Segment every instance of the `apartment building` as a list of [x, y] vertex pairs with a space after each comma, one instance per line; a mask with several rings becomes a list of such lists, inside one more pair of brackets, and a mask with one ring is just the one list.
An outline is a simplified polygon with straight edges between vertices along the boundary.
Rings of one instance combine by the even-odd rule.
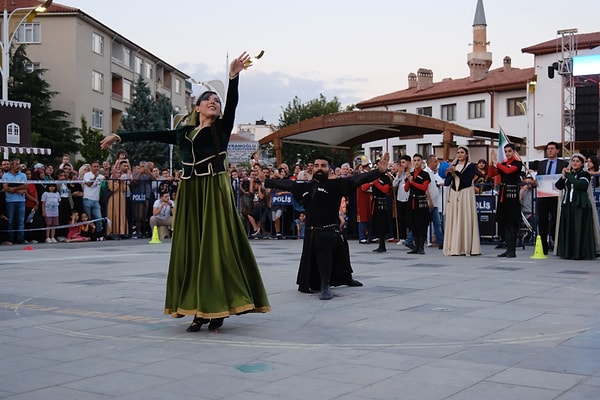
[[[42, 68], [47, 70], [43, 78], [50, 84], [51, 90], [58, 92], [53, 101], [52, 107], [69, 113], [70, 122], [76, 127], [80, 127], [82, 116], [86, 118], [88, 125], [102, 131], [105, 135], [119, 128], [121, 119], [133, 99], [134, 86], [140, 76], [146, 81], [153, 95], [160, 93], [170, 98], [176, 111], [184, 113], [191, 109], [192, 87], [187, 74], [100, 22], [80, 9], [54, 3], [44, 13], [38, 14], [34, 20], [20, 25], [15, 36], [15, 44], [27, 43], [27, 54], [33, 64], [30, 68]], [[4, 2], [9, 13], [18, 8], [38, 6], [40, 1], [24, 0]]]

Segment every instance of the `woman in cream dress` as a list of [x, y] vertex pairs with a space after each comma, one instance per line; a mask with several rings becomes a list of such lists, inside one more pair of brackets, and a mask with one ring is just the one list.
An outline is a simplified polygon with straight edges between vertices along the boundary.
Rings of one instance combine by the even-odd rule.
[[477, 169], [477, 165], [469, 161], [469, 149], [463, 145], [459, 145], [457, 149], [457, 155], [455, 159], [446, 171], [445, 186], [449, 186], [445, 210], [445, 224], [443, 253], [448, 256], [471, 255], [479, 255], [481, 251], [475, 193], [473, 186], [473, 182]]

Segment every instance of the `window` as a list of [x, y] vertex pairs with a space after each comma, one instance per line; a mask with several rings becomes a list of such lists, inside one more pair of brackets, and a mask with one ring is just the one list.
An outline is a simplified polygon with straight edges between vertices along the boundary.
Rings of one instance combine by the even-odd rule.
[[16, 35], [16, 39], [17, 43], [41, 43], [41, 28], [39, 23], [23, 23], [18, 27]]
[[41, 64], [39, 63], [27, 63], [25, 67], [27, 72], [35, 72], [33, 71], [38, 70], [41, 68]]
[[123, 65], [128, 68], [130, 69], [131, 67], [131, 51], [129, 48], [125, 47], [123, 47]]
[[449, 104], [445, 105], [441, 105], [441, 118], [442, 120], [451, 121], [456, 121], [456, 104]]
[[376, 160], [382, 157], [383, 153], [383, 148], [381, 147], [373, 147], [369, 149], [370, 159], [372, 163], [372, 167], [373, 166]]
[[419, 115], [432, 116], [432, 107], [421, 107], [417, 108], [417, 114]]
[[103, 55], [104, 53], [104, 40], [103, 36], [100, 35], [95, 33], [92, 33], [92, 48], [93, 52], [98, 53], [96, 54]]
[[103, 127], [103, 110], [93, 109], [92, 116], [92, 126], [93, 128], [102, 129]]
[[520, 98], [515, 98], [507, 99], [507, 116], [521, 116], [525, 114], [525, 97], [518, 97]]
[[6, 125], [6, 143], [9, 144], [20, 144], [20, 126], [13, 122]]
[[406, 145], [395, 145], [397, 146], [393, 146], [392, 150], [391, 161], [397, 162], [402, 156], [406, 155]]
[[151, 64], [147, 63], [145, 63], [145, 77], [148, 79], [152, 79], [153, 75], [153, 67]]
[[92, 86], [93, 90], [100, 92], [103, 92], [103, 74], [100, 73], [96, 71], [92, 71]]
[[468, 119], [473, 119], [484, 118], [485, 116], [484, 108], [485, 106], [485, 101], [476, 101], [472, 102], [468, 102]]
[[179, 79], [175, 79], [175, 93], [180, 94], [181, 92], [181, 81]]
[[132, 86], [132, 82], [129, 81], [124, 79], [122, 83], [122, 89], [123, 93], [122, 94], [123, 102], [126, 103], [131, 103]]
[[418, 144], [417, 147], [417, 152], [423, 156], [423, 161], [426, 161], [427, 157], [431, 154], [433, 154], [432, 151], [432, 144], [430, 143], [424, 143], [422, 144]]
[[142, 70], [142, 68], [143, 62], [141, 58], [137, 57], [135, 57], [135, 73], [140, 74], [141, 74]]

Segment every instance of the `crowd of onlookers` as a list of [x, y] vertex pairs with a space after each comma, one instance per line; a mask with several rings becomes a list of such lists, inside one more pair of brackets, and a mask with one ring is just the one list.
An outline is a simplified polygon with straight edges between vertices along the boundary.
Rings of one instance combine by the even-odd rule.
[[[150, 160], [131, 166], [126, 151], [120, 150], [114, 162], [92, 162], [75, 169], [68, 155], [64, 155], [61, 163], [55, 167], [36, 163], [30, 167], [24, 165], [16, 158], [1, 161], [0, 178], [0, 243], [7, 245], [17, 243], [94, 241], [143, 238], [151, 238], [155, 227], [160, 228], [162, 238], [169, 235], [176, 207], [176, 198], [180, 177], [180, 172], [157, 168]], [[255, 153], [247, 166], [230, 166], [231, 183], [237, 208], [247, 227], [249, 238], [304, 238], [305, 218], [302, 206], [290, 194], [265, 188], [264, 179], [284, 179], [307, 181], [312, 180], [313, 166], [311, 162], [294, 164], [291, 169], [285, 162], [277, 166], [261, 161]], [[390, 164], [388, 175], [390, 190], [386, 195], [387, 229], [386, 240], [413, 247], [413, 237], [409, 228], [410, 222], [409, 192], [405, 190], [404, 183], [415, 167], [425, 170], [430, 176], [429, 194], [431, 212], [426, 246], [444, 248], [444, 215], [448, 193], [447, 168], [452, 164], [433, 155], [425, 157], [420, 156], [417, 162], [406, 155]], [[349, 238], [355, 238], [362, 244], [382, 241], [374, 233], [377, 229], [373, 225], [374, 205], [373, 184], [365, 184], [358, 188], [355, 195], [344, 198], [339, 206], [340, 226]], [[523, 218], [523, 241], [529, 243], [533, 240], [535, 227], [535, 192], [536, 182], [530, 171], [525, 172], [519, 186], [519, 196]], [[495, 195], [496, 182], [489, 175], [490, 167], [486, 159], [476, 161], [476, 172], [472, 183], [475, 193], [482, 195]], [[346, 163], [332, 169], [332, 179], [344, 179], [369, 170], [374, 166], [364, 155], [356, 159], [354, 165]], [[586, 160], [591, 173], [598, 170], [597, 157], [590, 157]], [[494, 240], [502, 237], [502, 232], [498, 231], [491, 235]]]
[[[177, 189], [180, 179], [178, 171], [173, 174], [167, 169], [160, 170], [150, 161], [144, 161], [132, 167], [124, 150], [118, 152], [115, 163], [97, 162], [85, 163], [75, 170], [68, 154], [64, 155], [61, 163], [57, 167], [36, 163], [30, 167], [21, 163], [18, 158], [2, 161], [0, 179], [3, 183], [0, 187], [0, 244], [7, 245], [18, 243], [101, 241], [108, 239], [146, 238], [152, 236], [154, 226], [163, 226], [168, 229], [171, 225]], [[165, 210], [165, 199], [168, 206]]]
[[[296, 164], [291, 168], [285, 163], [276, 166], [262, 162], [253, 154], [250, 168], [231, 168], [232, 185], [240, 212], [249, 225], [249, 235], [254, 238], [268, 238], [303, 237], [304, 216], [302, 207], [288, 193], [284, 204], [274, 202], [287, 194], [265, 189], [263, 180], [268, 179], [312, 180], [312, 163]], [[449, 169], [456, 165], [456, 160], [443, 160], [434, 155], [413, 157], [405, 155], [389, 165], [388, 176], [390, 189], [385, 195], [387, 218], [385, 240], [414, 248], [414, 237], [410, 228], [413, 211], [410, 206], [409, 191], [403, 186], [415, 169], [422, 169], [431, 177], [427, 195], [430, 213], [426, 242], [427, 247], [444, 248], [445, 215], [451, 187]], [[486, 239], [497, 244], [497, 248], [505, 248], [503, 227], [495, 221], [498, 194], [503, 183], [491, 172], [499, 169], [485, 159], [469, 160], [467, 148], [467, 164], [473, 164], [475, 173], [468, 185], [476, 196], [476, 203], [469, 212], [478, 225], [485, 221], [485, 229], [478, 234], [476, 240]], [[537, 174], [559, 176], [562, 172], [560, 167], [539, 172], [537, 166], [557, 165], [559, 145], [551, 141], [547, 147], [548, 159], [525, 166], [518, 172], [519, 179], [515, 187], [521, 214], [518, 236], [519, 245], [534, 244], [535, 236], [538, 232], [537, 203], [542, 204], [537, 197]], [[343, 199], [340, 205], [340, 226], [349, 239], [356, 239], [363, 244], [380, 242], [374, 222], [375, 210], [382, 194], [375, 189], [377, 185], [373, 182], [361, 186], [356, 190], [356, 194]], [[544, 213], [541, 222], [545, 235], [543, 242], [543, 251], [546, 255], [553, 247], [554, 234], [557, 224], [557, 213], [561, 207], [554, 196], [554, 205]], [[332, 168], [331, 179], [343, 179], [369, 170], [374, 166], [366, 156], [356, 158], [354, 165], [346, 163]], [[592, 177], [589, 187], [597, 188], [600, 174], [598, 158], [594, 156], [585, 157], [585, 169]], [[481, 214], [485, 214], [485, 218], [479, 218]], [[592, 207], [597, 208], [592, 200]]]

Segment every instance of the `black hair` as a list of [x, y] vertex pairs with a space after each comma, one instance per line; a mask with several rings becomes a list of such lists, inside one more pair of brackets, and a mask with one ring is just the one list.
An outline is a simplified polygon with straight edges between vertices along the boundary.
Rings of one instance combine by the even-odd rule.
[[333, 160], [329, 157], [323, 154], [314, 154], [309, 160], [310, 163], [312, 161], [314, 164], [314, 160], [320, 159], [321, 160], [325, 160], [328, 162], [330, 169], [334, 169], [335, 168], [333, 162]]
[[593, 166], [594, 167], [590, 170], [593, 171], [598, 171], [600, 166], [599, 163], [599, 158], [596, 156], [590, 156], [588, 157], [591, 162], [592, 162]]
[[[202, 101], [207, 100], [213, 95], [217, 95], [215, 96], [219, 97], [218, 93], [217, 93], [214, 91], [206, 91], [202, 93], [198, 98], [195, 105], [198, 106], [201, 102]], [[219, 104], [220, 102], [220, 97], [219, 99]]]

